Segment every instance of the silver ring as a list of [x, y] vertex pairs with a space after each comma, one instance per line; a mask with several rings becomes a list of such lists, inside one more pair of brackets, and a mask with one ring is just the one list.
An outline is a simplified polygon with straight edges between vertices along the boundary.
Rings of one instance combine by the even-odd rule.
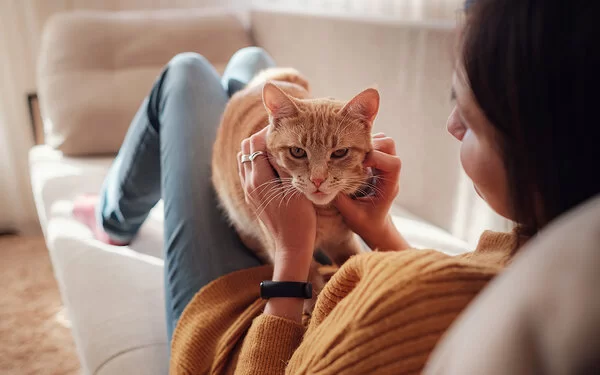
[[265, 154], [261, 151], [257, 151], [249, 155], [245, 155], [245, 154], [241, 156], [241, 163], [252, 162], [260, 155], [261, 155]]

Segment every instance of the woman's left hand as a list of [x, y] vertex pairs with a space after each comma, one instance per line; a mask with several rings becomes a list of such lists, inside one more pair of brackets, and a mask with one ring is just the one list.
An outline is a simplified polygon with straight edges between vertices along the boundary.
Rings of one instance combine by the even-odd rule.
[[[275, 240], [274, 280], [285, 281], [306, 281], [311, 262], [314, 249], [316, 233], [316, 215], [313, 204], [302, 194], [296, 191], [291, 185], [291, 177], [270, 163], [266, 148], [267, 128], [242, 141], [241, 151], [238, 155], [238, 165], [239, 175], [247, 202]], [[241, 162], [241, 155], [250, 155], [258, 150], [263, 153], [250, 162]], [[279, 179], [275, 173], [274, 167], [277, 171]]]

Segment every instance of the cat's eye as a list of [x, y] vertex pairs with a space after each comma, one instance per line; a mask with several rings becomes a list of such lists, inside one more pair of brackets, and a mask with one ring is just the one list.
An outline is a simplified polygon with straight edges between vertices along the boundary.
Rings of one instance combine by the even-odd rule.
[[333, 152], [331, 155], [332, 158], [341, 158], [347, 155], [349, 150], [348, 148], [341, 148], [343, 149], [339, 149]]
[[297, 147], [290, 147], [290, 154], [295, 158], [302, 158], [306, 157], [306, 152], [304, 149]]

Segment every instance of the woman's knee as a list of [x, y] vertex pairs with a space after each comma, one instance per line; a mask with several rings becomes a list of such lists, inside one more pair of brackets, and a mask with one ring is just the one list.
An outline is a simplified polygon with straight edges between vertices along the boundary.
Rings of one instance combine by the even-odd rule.
[[162, 118], [161, 129], [165, 127], [180, 130], [180, 126], [191, 127], [189, 134], [195, 132], [199, 123], [203, 123], [214, 128], [217, 124], [228, 99], [227, 95], [221, 84], [221, 77], [209, 61], [200, 54], [187, 52], [176, 55], [168, 64], [165, 71], [157, 97], [158, 99], [153, 107], [157, 117]]
[[209, 61], [203, 56], [197, 53], [191, 52], [186, 52], [175, 55], [168, 64], [168, 75], [170, 79], [178, 80], [186, 84], [201, 84], [205, 81], [219, 79], [218, 73]]
[[251, 66], [255, 72], [266, 69], [275, 65], [273, 58], [262, 48], [254, 46], [246, 47], [239, 50], [232, 56], [231, 61], [234, 62], [240, 62], [247, 66]]

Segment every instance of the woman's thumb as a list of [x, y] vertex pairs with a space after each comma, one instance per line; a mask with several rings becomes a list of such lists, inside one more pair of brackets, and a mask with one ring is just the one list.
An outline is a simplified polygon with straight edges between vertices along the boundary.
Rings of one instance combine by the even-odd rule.
[[356, 209], [356, 202], [355, 202], [347, 195], [342, 193], [338, 194], [338, 195], [334, 201], [334, 204], [338, 210], [342, 213], [343, 216], [346, 216], [346, 214], [352, 212], [352, 210]]

